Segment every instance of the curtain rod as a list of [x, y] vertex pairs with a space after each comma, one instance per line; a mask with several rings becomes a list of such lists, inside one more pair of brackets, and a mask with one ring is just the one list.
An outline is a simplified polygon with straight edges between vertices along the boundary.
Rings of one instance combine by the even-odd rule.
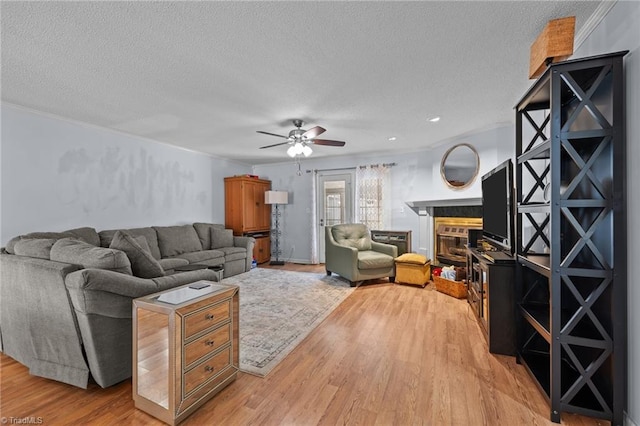
[[311, 172], [315, 173], [329, 171], [337, 171], [350, 170], [354, 170], [358, 168], [375, 167], [383, 166], [384, 167], [392, 167], [397, 165], [398, 164], [394, 162], [392, 163], [372, 164], [360, 166], [348, 167], [339, 168], [325, 169], [311, 169], [313, 170], [308, 169], [307, 168], [306, 173], [311, 173]]

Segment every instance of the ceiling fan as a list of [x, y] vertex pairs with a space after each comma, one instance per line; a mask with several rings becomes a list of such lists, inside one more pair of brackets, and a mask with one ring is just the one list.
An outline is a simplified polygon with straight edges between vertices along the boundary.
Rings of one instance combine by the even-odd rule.
[[340, 141], [324, 139], [317, 139], [315, 138], [327, 130], [319, 126], [314, 127], [308, 130], [300, 129], [304, 123], [301, 119], [294, 119], [293, 123], [296, 129], [290, 131], [288, 136], [280, 135], [263, 131], [256, 131], [259, 133], [284, 138], [288, 141], [260, 147], [262, 149], [285, 145], [292, 145], [287, 149], [287, 154], [291, 157], [295, 157], [299, 155], [309, 156], [313, 151], [310, 144], [330, 146], [338, 146], [340, 147], [345, 145], [345, 141]]

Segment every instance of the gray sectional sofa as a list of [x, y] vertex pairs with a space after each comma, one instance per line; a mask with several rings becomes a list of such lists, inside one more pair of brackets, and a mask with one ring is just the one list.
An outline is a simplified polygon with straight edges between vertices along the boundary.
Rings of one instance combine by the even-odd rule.
[[79, 228], [62, 232], [37, 232], [12, 238], [0, 252], [0, 335], [3, 352], [29, 368], [31, 374], [86, 388], [91, 376], [101, 387], [108, 387], [130, 377], [132, 370], [132, 299], [199, 280], [214, 280], [218, 274], [208, 269], [180, 272], [174, 268], [195, 263], [211, 266], [223, 266], [225, 278], [251, 269], [254, 238], [233, 236], [222, 224], [196, 223], [188, 225], [96, 231], [92, 228]]

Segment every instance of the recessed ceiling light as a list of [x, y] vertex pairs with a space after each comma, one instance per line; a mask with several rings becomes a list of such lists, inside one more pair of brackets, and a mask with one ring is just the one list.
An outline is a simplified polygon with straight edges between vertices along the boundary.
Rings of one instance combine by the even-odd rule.
[[428, 120], [429, 121], [433, 123], [435, 123], [439, 121], [441, 117], [439, 116], [431, 116], [433, 117], [429, 117]]
[[394, 141], [398, 139], [395, 137], [389, 137], [388, 140], [390, 141]]

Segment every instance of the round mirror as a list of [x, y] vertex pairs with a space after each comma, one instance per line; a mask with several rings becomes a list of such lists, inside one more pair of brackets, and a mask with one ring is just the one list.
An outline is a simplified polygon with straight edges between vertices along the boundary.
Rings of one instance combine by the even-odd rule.
[[479, 155], [473, 146], [463, 143], [454, 146], [447, 151], [442, 158], [440, 171], [443, 179], [448, 186], [453, 189], [462, 189], [471, 185], [477, 176], [479, 171]]

